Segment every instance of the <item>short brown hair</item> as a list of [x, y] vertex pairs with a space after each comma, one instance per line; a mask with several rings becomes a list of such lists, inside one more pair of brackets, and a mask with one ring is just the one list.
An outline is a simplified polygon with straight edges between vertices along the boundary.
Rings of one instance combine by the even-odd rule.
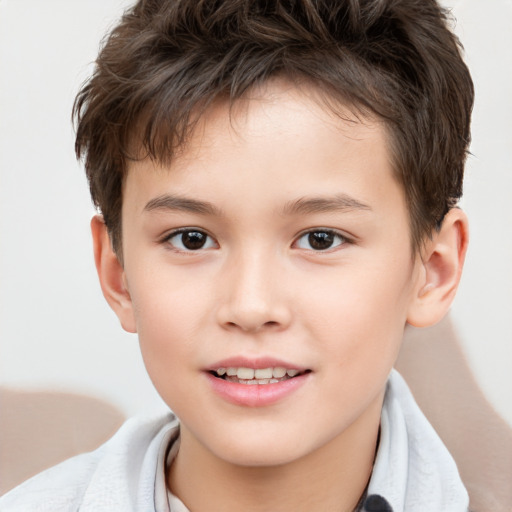
[[470, 121], [474, 92], [470, 74], [462, 59], [458, 40], [448, 28], [447, 13], [433, 0], [139, 0], [122, 18], [103, 43], [93, 74], [78, 93], [73, 110], [77, 128], [76, 153], [78, 158], [83, 156], [93, 201], [103, 214], [115, 251], [121, 252], [122, 185], [134, 137], [150, 156], [160, 161], [168, 161], [190, 132], [196, 115], [217, 99], [226, 98], [231, 104], [250, 89], [277, 75], [314, 84], [330, 98], [350, 106], [362, 115], [371, 114], [383, 119], [389, 131], [394, 170], [403, 187], [410, 212], [412, 241], [415, 248], [442, 222], [446, 212], [456, 204], [462, 193], [463, 172], [470, 135]]

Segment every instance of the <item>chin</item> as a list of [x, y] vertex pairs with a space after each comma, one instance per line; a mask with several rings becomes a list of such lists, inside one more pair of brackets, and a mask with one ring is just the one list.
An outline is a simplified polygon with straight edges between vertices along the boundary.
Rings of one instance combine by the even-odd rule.
[[293, 453], [282, 451], [277, 453], [274, 451], [270, 453], [262, 447], [258, 449], [243, 449], [227, 453], [223, 453], [223, 459], [227, 462], [233, 465], [250, 468], [257, 468], [282, 466], [297, 460], [302, 454]]
[[247, 435], [242, 438], [239, 435], [235, 436], [228, 435], [217, 443], [210, 447], [214, 455], [233, 465], [245, 467], [268, 467], [284, 465], [294, 461], [306, 455], [308, 451], [304, 445], [299, 439], [288, 432], [286, 436], [277, 436], [275, 430], [266, 435], [262, 433], [258, 434]]

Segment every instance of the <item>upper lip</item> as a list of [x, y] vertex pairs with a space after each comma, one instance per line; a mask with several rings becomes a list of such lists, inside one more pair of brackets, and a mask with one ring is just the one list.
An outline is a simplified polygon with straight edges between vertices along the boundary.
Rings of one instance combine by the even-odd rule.
[[236, 357], [231, 357], [218, 361], [204, 369], [207, 371], [214, 371], [220, 368], [226, 368], [230, 367], [235, 368], [245, 368], [260, 369], [280, 367], [288, 369], [295, 369], [301, 371], [306, 371], [307, 368], [290, 362], [272, 357], [260, 357], [252, 358], [240, 356], [234, 356]]

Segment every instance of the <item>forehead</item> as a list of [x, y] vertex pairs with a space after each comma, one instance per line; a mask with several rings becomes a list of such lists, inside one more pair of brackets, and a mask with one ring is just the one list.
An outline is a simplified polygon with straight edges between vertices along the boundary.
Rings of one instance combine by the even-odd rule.
[[311, 139], [312, 143], [327, 130], [355, 139], [371, 139], [384, 148], [387, 144], [387, 133], [385, 123], [373, 115], [362, 115], [357, 107], [343, 103], [326, 94], [322, 89], [307, 82], [294, 84], [285, 78], [275, 78], [249, 90], [242, 97], [230, 102], [222, 100], [213, 103], [199, 118], [189, 138], [175, 151], [174, 158], [193, 157], [198, 155], [198, 149], [205, 153], [225, 145], [256, 146], [265, 142], [265, 135], [269, 133], [277, 134], [284, 140], [294, 141], [305, 136]]
[[[165, 191], [199, 195], [202, 200], [218, 199], [242, 207], [248, 198], [255, 201], [257, 197], [274, 198], [276, 203], [296, 200], [305, 195], [330, 195], [348, 192], [363, 204], [374, 200], [387, 186], [397, 187], [389, 156], [386, 130], [383, 122], [373, 118], [359, 116], [349, 107], [341, 105], [331, 108], [316, 88], [304, 86], [296, 87], [284, 80], [276, 80], [252, 91], [231, 105], [225, 101], [218, 101], [202, 114], [186, 142], [175, 152], [170, 162], [147, 159], [129, 163], [123, 203], [135, 201], [140, 212], [148, 202]], [[235, 191], [239, 198], [229, 193]], [[138, 193], [129, 193], [128, 188]]]

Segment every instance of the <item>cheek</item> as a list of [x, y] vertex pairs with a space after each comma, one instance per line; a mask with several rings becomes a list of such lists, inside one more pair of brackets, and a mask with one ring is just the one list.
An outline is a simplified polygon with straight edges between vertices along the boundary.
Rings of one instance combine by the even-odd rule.
[[322, 394], [327, 402], [337, 404], [341, 410], [350, 411], [350, 421], [355, 418], [379, 397], [400, 350], [405, 324], [408, 285], [402, 274], [402, 283], [398, 282], [399, 273], [383, 273], [383, 268], [371, 272], [367, 266], [366, 271], [359, 273], [354, 269], [345, 276], [338, 286], [329, 287], [328, 291], [310, 295], [308, 301], [310, 335], [322, 355], [318, 376]]
[[196, 333], [201, 323], [205, 321], [205, 312], [209, 311], [202, 303], [203, 296], [195, 290], [193, 286], [182, 285], [176, 280], [160, 278], [152, 279], [146, 275], [144, 279], [138, 280], [132, 288], [131, 293], [141, 351], [147, 370], [157, 388], [161, 388], [160, 382], [176, 378], [191, 365], [195, 362], [196, 350], [193, 342], [197, 337]]
[[188, 317], [192, 315], [191, 307], [185, 302], [173, 300], [177, 297], [173, 293], [162, 295], [156, 293], [146, 300], [138, 300], [136, 314], [138, 328], [139, 346], [146, 370], [155, 388], [161, 397], [176, 414], [180, 414], [186, 405], [182, 403], [188, 392], [186, 386], [187, 378], [190, 373], [192, 364], [195, 360], [197, 349], [194, 348], [191, 325]]
[[142, 342], [146, 338], [165, 338], [193, 328], [195, 322], [189, 321], [194, 318], [199, 321], [202, 302], [208, 294], [204, 290], [204, 279], [181, 269], [175, 269], [162, 256], [150, 258], [146, 257], [143, 266], [128, 269], [129, 281], [129, 288], [132, 301], [139, 335]]
[[[337, 360], [342, 366], [347, 360], [358, 357], [371, 361], [384, 357], [387, 361], [394, 360], [400, 344], [405, 326], [408, 307], [412, 291], [412, 265], [406, 260], [394, 265], [370, 264], [347, 267], [336, 275], [327, 276], [313, 287], [310, 293], [302, 295], [308, 300], [303, 307], [304, 311], [309, 311], [310, 329], [320, 335], [327, 349], [333, 353], [339, 352]], [[402, 270], [411, 267], [406, 273]]]

